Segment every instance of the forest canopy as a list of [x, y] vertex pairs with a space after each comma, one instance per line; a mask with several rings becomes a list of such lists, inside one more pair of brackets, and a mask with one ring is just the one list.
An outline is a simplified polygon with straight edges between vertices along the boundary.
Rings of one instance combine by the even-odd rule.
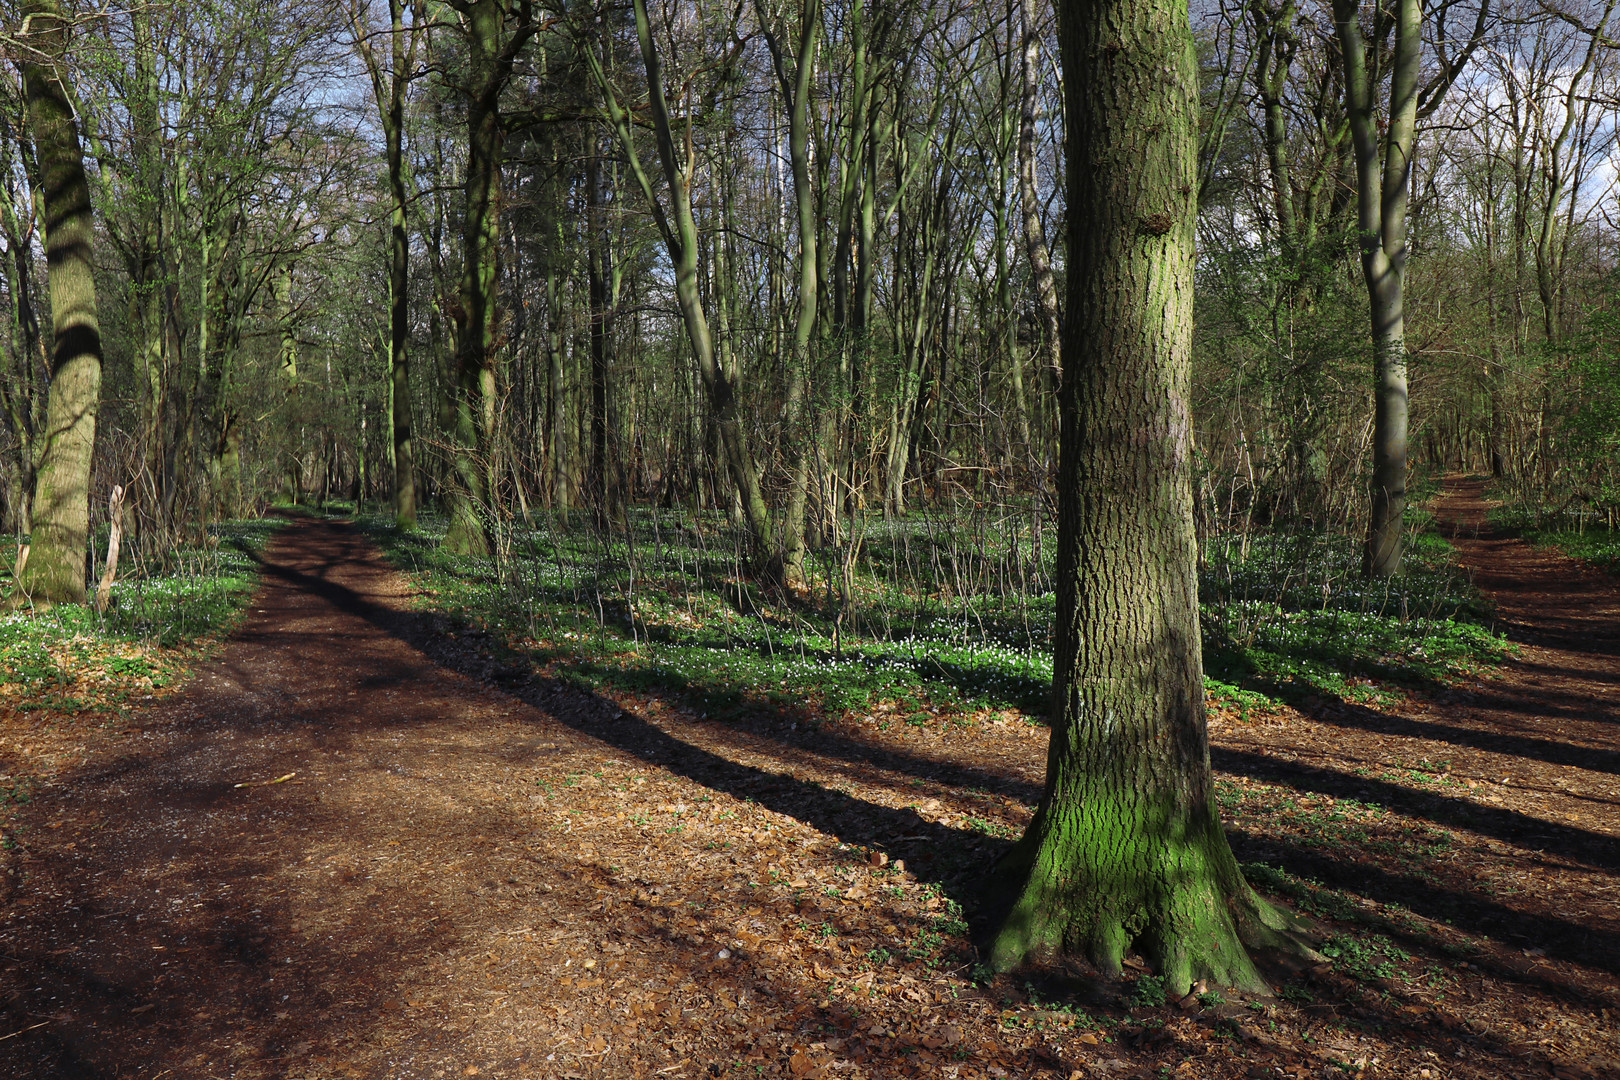
[[[448, 516], [453, 549], [485, 553], [510, 523], [543, 511], [606, 525], [637, 505], [725, 511], [744, 533], [757, 570], [802, 583], [805, 553], [847, 535], [854, 517], [962, 498], [1051, 513], [1065, 257], [1061, 92], [1051, 8], [1042, 4], [869, 2], [630, 5], [213, 0], [100, 9], [35, 3], [9, 13], [11, 64], [0, 87], [0, 240], [10, 329], [3, 341], [0, 518], [21, 536], [36, 526], [54, 343], [46, 265], [49, 138], [27, 72], [60, 84], [82, 148], [102, 358], [89, 513], [104, 523], [106, 491], [123, 485], [130, 543], [164, 545], [202, 522], [280, 500], [390, 500], [407, 527], [422, 507]], [[1399, 536], [1406, 466], [1489, 471], [1530, 510], [1614, 513], [1616, 371], [1608, 285], [1615, 251], [1612, 3], [1379, 6], [1260, 1], [1193, 11], [1202, 90], [1194, 395], [1199, 535], [1274, 527]], [[1404, 319], [1403, 347], [1390, 345], [1391, 313]]]

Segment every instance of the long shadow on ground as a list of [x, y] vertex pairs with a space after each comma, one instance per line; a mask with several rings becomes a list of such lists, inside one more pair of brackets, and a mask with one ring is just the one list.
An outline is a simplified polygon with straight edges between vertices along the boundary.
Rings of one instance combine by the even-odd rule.
[[[792, 776], [744, 765], [684, 741], [589, 691], [535, 674], [522, 659], [496, 664], [451, 648], [424, 618], [376, 605], [345, 588], [318, 580], [307, 583], [337, 604], [405, 637], [443, 666], [477, 677], [492, 677], [502, 689], [585, 734], [718, 791], [749, 798], [848, 843], [884, 849], [906, 857], [924, 879], [932, 879], [971, 909], [979, 896], [985, 866], [1007, 849], [1006, 842], [931, 822], [912, 811], [876, 805]], [[1238, 751], [1217, 749], [1213, 761], [1220, 770], [1379, 805], [1413, 817], [1459, 827], [1562, 856], [1574, 862], [1611, 871], [1620, 867], [1620, 843], [1605, 835], [1376, 780]], [[1572, 923], [1527, 917], [1500, 903], [1436, 888], [1433, 884], [1288, 845], [1272, 845], [1267, 849], [1290, 873], [1327, 881], [1381, 902], [1399, 903], [1486, 937], [1540, 944], [1567, 960], [1620, 975], [1620, 942], [1613, 934]], [[971, 769], [829, 733], [795, 734], [785, 720], [759, 723], [745, 732], [710, 724], [706, 730], [733, 738], [769, 742], [781, 749], [857, 763], [940, 783], [988, 789], [1033, 802], [1040, 791], [1026, 781], [981, 769]], [[940, 853], [936, 867], [917, 856]]]
[[[1449, 724], [1434, 720], [1403, 717], [1347, 703], [1332, 709], [1318, 709], [1311, 715], [1316, 721], [1335, 726], [1422, 740], [1432, 740], [1503, 755], [1541, 761], [1552, 764], [1620, 775], [1620, 752], [1545, 739]], [[1489, 708], [1498, 709], [1505, 707], [1497, 700], [1489, 700]], [[1529, 706], [1521, 703], [1520, 707], [1528, 713]]]
[[[586, 735], [715, 790], [747, 798], [849, 844], [878, 848], [906, 857], [921, 878], [934, 881], [970, 908], [979, 894], [985, 869], [1008, 845], [974, 832], [936, 824], [911, 811], [877, 805], [782, 772], [740, 763], [687, 742], [587, 690], [537, 675], [525, 659], [499, 661], [455, 645], [434, 628], [443, 618], [402, 612], [375, 603], [324, 576], [267, 563], [264, 569], [411, 643], [445, 668], [487, 681]], [[1500, 903], [1436, 888], [1431, 883], [1291, 846], [1237, 838], [1298, 875], [1327, 881], [1364, 896], [1404, 906], [1489, 938], [1543, 946], [1561, 959], [1620, 974], [1615, 935], [1564, 921], [1531, 919]], [[1620, 866], [1620, 845], [1604, 835], [1375, 780], [1231, 750], [1216, 750], [1215, 763], [1220, 769], [1341, 797], [1376, 802], [1400, 812], [1538, 848], [1581, 864], [1612, 871]], [[711, 724], [704, 729], [718, 738], [776, 744], [777, 751], [834, 759], [944, 784], [991, 790], [1032, 802], [1039, 790], [1026, 780], [865, 744], [861, 740], [831, 733], [796, 734], [769, 719], [744, 731]], [[1524, 971], [1511, 976], [1569, 994], [1575, 991]]]
[[1339, 798], [1371, 802], [1403, 814], [1470, 831], [1564, 858], [1573, 863], [1613, 873], [1620, 869], [1620, 840], [1602, 833], [1551, 822], [1512, 810], [1481, 806], [1466, 799], [1414, 790], [1376, 778], [1356, 776], [1335, 770], [1275, 759], [1258, 753], [1217, 747], [1212, 749], [1212, 760], [1217, 770], [1278, 783]]

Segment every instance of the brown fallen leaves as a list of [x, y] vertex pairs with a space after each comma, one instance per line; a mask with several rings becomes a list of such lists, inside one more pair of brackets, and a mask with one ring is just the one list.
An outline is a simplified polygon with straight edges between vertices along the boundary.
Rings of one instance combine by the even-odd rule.
[[[372, 620], [334, 607], [319, 591], [290, 586], [218, 664], [268, 703], [253, 714], [238, 691], [194, 692], [182, 711], [146, 713], [139, 747], [100, 727], [80, 733], [79, 765], [58, 771], [45, 798], [21, 807], [23, 888], [0, 912], [0, 1035], [56, 1015], [49, 1028], [0, 1042], [0, 1074], [48, 1076], [73, 1068], [301, 1080], [343, 1076], [492, 1077], [1158, 1078], [1327, 1077], [1473, 1078], [1612, 1075], [1619, 1048], [1612, 867], [1592, 866], [1556, 817], [1605, 782], [1529, 756], [1512, 765], [1516, 787], [1490, 787], [1510, 818], [1443, 819], [1452, 785], [1395, 774], [1390, 762], [1466, 758], [1387, 719], [1377, 731], [1289, 713], [1261, 725], [1228, 724], [1217, 752], [1244, 753], [1226, 808], [1243, 857], [1287, 871], [1272, 882], [1319, 917], [1337, 953], [1330, 967], [1278, 978], [1283, 998], [1252, 1001], [1207, 992], [1183, 1006], [1146, 1004], [1141, 964], [1118, 986], [1053, 972], [977, 980], [970, 925], [987, 866], [1024, 824], [1039, 788], [1043, 746], [1024, 723], [899, 728], [832, 718], [818, 728], [708, 723], [649, 691], [599, 698], [551, 683], [520, 697], [449, 670]], [[281, 558], [366, 597], [402, 596], [405, 590], [349, 536], [291, 531]], [[1476, 749], [1476, 777], [1510, 775], [1501, 751]], [[292, 771], [300, 781], [232, 791], [231, 782]], [[1560, 713], [1548, 712], [1535, 737], [1556, 743]]]

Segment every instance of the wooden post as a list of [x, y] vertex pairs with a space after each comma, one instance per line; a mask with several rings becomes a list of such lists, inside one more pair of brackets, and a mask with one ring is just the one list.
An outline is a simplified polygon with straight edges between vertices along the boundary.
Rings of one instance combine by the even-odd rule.
[[109, 518], [110, 522], [107, 557], [104, 571], [96, 593], [95, 606], [98, 614], [104, 614], [110, 600], [111, 589], [114, 582], [122, 537], [125, 490], [121, 485], [114, 485], [109, 498]]

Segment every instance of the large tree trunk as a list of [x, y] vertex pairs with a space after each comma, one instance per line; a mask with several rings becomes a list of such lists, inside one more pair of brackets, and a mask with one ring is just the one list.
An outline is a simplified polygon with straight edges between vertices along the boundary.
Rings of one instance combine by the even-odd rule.
[[1192, 426], [1189, 410], [1198, 119], [1197, 74], [1185, 0], [1082, 0], [1061, 9], [1068, 124], [1069, 273], [1060, 410], [1060, 502], [1053, 716], [1046, 789], [1029, 830], [998, 870], [1015, 898], [990, 954], [997, 970], [1063, 954], [1085, 957], [1105, 972], [1118, 972], [1127, 948], [1141, 950], [1178, 995], [1200, 980], [1264, 990], [1244, 944], [1280, 941], [1284, 919], [1249, 890], [1224, 837], [1213, 795], [1206, 729], [1191, 491]]
[[101, 379], [101, 344], [96, 302], [93, 252], [94, 222], [80, 142], [71, 102], [56, 72], [66, 43], [66, 22], [55, 0], [29, 0], [24, 9], [31, 21], [26, 41], [37, 59], [23, 65], [24, 87], [43, 189], [49, 295], [51, 300], [54, 352], [42, 452], [36, 482], [31, 550], [20, 588], [34, 602], [84, 602], [87, 594], [86, 563], [89, 523], [89, 484]]

